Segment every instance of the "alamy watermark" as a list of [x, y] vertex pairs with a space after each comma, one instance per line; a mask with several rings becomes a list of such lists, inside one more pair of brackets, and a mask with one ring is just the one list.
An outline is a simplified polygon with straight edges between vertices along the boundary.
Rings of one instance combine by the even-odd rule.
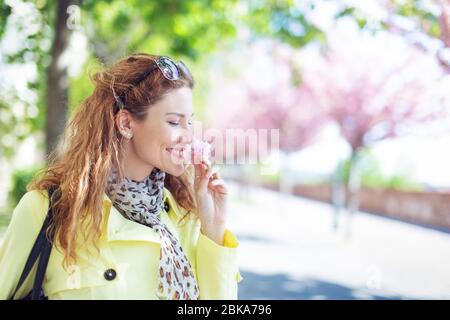
[[[280, 130], [278, 129], [230, 128], [221, 130], [214, 128], [210, 128], [204, 129], [202, 122], [196, 120], [193, 125], [192, 136], [195, 138], [204, 141], [209, 142], [211, 146], [210, 162], [217, 165], [226, 164], [252, 165], [261, 164], [267, 164], [272, 153], [279, 151]], [[171, 158], [174, 163], [179, 163], [187, 159], [192, 160], [192, 163], [196, 164], [197, 159], [189, 155], [185, 156], [183, 160], [178, 157], [175, 153]], [[193, 150], [187, 150], [188, 153]]]
[[81, 8], [77, 5], [71, 5], [67, 7], [67, 11], [68, 17], [66, 21], [66, 25], [69, 30], [79, 30], [81, 25]]

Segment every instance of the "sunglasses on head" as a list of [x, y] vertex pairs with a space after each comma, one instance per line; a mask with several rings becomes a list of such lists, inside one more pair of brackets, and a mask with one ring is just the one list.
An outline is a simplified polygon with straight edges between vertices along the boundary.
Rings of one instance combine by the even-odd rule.
[[192, 82], [193, 80], [192, 75], [186, 65], [181, 61], [175, 62], [167, 56], [159, 56], [154, 62], [139, 78], [133, 82], [131, 87], [126, 90], [119, 96], [115, 96], [120, 108], [124, 108], [124, 96], [128, 93], [130, 89], [136, 86], [152, 73], [155, 69], [159, 69], [165, 78], [172, 81], [181, 80], [179, 79], [185, 78]]

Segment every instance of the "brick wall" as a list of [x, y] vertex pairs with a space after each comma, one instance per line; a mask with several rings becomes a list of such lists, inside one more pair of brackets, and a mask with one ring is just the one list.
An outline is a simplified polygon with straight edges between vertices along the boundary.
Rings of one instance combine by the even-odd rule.
[[[391, 217], [414, 223], [427, 225], [450, 231], [450, 192], [408, 192], [389, 189], [377, 189], [364, 187], [359, 191], [360, 199], [360, 210], [368, 212]], [[331, 189], [329, 185], [310, 186], [300, 185], [296, 185], [293, 189], [294, 194], [300, 196], [325, 202], [331, 203]], [[266, 184], [263, 186], [274, 190], [278, 190], [278, 185], [274, 184]]]

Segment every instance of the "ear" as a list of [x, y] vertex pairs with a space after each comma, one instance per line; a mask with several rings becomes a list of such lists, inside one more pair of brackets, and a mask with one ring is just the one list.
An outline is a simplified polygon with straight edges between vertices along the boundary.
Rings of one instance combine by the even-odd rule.
[[132, 119], [131, 114], [126, 110], [122, 109], [116, 114], [115, 118], [115, 122], [116, 126], [121, 134], [125, 136], [130, 135], [132, 135], [132, 124], [131, 126]]

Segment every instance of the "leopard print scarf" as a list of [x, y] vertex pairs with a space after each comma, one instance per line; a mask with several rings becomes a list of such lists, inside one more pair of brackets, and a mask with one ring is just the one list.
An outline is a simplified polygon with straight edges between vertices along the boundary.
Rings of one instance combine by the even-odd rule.
[[163, 197], [163, 191], [165, 174], [166, 173], [155, 167], [148, 177], [142, 181], [137, 181], [125, 177], [123, 182], [118, 181], [118, 172], [113, 168], [108, 178], [107, 195], [111, 198], [115, 190], [117, 190], [114, 206], [119, 212], [127, 218], [157, 230], [161, 238], [161, 242], [159, 272], [160, 280], [156, 292], [157, 297], [162, 300], [197, 300], [199, 297], [199, 288], [190, 264], [177, 239], [160, 219], [160, 214], [164, 210]]

